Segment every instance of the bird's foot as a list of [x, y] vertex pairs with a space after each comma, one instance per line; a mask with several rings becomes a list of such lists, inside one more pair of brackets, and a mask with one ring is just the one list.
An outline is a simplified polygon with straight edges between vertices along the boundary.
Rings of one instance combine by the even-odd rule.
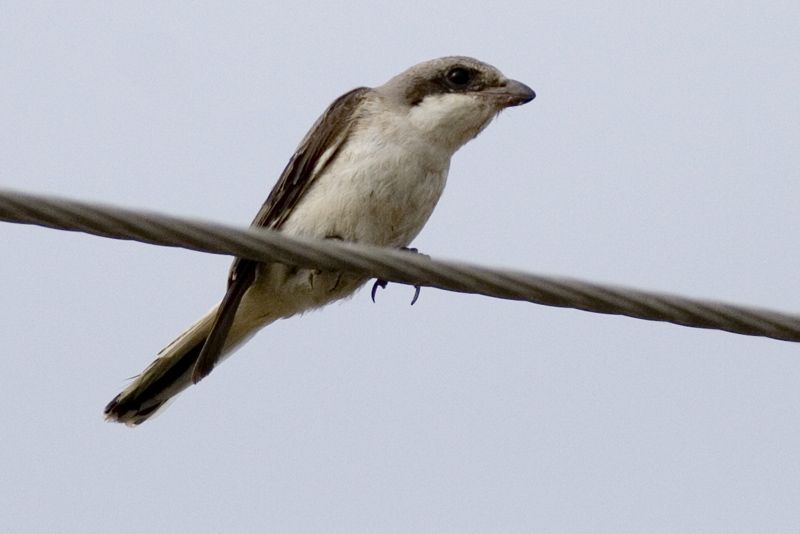
[[[388, 281], [379, 278], [375, 280], [371, 290], [371, 297], [374, 304], [375, 298], [378, 287], [385, 289], [388, 285]], [[419, 297], [421, 289], [421, 286], [414, 284], [415, 292], [410, 304], [413, 306], [417, 301]], [[400, 250], [420, 254], [417, 248], [404, 247]], [[427, 255], [423, 255], [427, 257]]]

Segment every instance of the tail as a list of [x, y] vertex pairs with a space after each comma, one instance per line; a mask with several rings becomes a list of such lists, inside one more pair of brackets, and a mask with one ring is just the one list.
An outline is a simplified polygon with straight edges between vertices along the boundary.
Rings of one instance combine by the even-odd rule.
[[158, 358], [154, 361], [105, 407], [104, 412], [107, 420], [123, 423], [129, 426], [139, 425], [157, 412], [170, 399], [192, 384], [192, 371], [205, 341], [211, 329], [216, 312], [216, 306], [158, 354]]
[[[338, 273], [301, 270], [298, 274], [288, 266], [274, 263], [264, 278], [274, 281], [262, 283], [253, 294], [249, 290], [244, 294], [219, 356], [220, 362], [260, 329], [280, 318], [286, 318], [324, 305], [352, 294], [364, 281], [363, 276]], [[126, 424], [130, 426], [139, 425], [155, 414], [169, 400], [192, 384], [193, 371], [217, 317], [219, 303], [204, 316], [159, 353], [158, 358], [153, 362], [105, 407], [104, 412], [107, 420]], [[276, 293], [269, 283], [280, 284], [281, 290]]]

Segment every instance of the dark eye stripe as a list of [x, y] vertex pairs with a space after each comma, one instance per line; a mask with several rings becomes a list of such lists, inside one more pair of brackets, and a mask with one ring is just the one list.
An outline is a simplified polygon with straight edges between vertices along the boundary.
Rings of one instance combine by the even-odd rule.
[[434, 73], [429, 77], [421, 77], [416, 79], [406, 88], [405, 93], [406, 100], [411, 107], [420, 103], [426, 96], [449, 93], [462, 93], [481, 90], [490, 85], [492, 80], [487, 78], [487, 73], [461, 64], [456, 64]]
[[478, 91], [482, 89], [487, 85], [484, 73], [475, 69], [461, 65], [455, 65], [443, 72], [440, 78], [440, 83], [446, 92], [457, 92]]

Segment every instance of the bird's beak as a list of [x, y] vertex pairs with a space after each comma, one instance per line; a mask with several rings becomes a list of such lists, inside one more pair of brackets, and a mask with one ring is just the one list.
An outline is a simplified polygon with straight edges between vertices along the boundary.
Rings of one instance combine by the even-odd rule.
[[526, 104], [535, 98], [536, 94], [530, 87], [523, 83], [518, 81], [508, 79], [501, 85], [496, 87], [485, 89], [484, 92], [496, 101], [498, 106], [502, 108], [511, 107]]

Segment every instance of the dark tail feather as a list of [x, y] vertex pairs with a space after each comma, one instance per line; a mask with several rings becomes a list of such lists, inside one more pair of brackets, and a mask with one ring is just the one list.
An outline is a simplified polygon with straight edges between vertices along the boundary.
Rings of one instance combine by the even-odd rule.
[[[106, 406], [104, 410], [107, 419], [131, 425], [138, 425], [145, 421], [157, 411], [173, 396], [186, 387], [191, 386], [190, 376], [203, 344], [204, 340], [193, 346], [179, 357], [173, 360], [167, 368], [159, 369], [160, 373], [141, 387], [129, 391], [127, 389], [116, 396]], [[151, 367], [141, 375], [143, 377], [162, 360], [156, 360]]]
[[158, 358], [154, 361], [105, 407], [104, 412], [107, 420], [123, 423], [130, 426], [141, 424], [163, 407], [167, 401], [192, 384], [191, 375], [216, 313], [216, 306], [159, 353]]

